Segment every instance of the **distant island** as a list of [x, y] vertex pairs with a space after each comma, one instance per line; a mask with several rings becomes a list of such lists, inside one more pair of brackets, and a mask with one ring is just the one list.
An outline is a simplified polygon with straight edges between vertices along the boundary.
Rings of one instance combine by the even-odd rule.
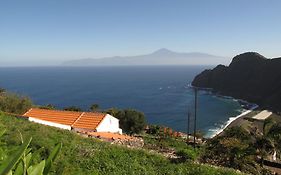
[[222, 95], [232, 96], [232, 97], [241, 99], [258, 104], [260, 107], [270, 109], [280, 113], [281, 109], [281, 58], [277, 58], [269, 59], [255, 52], [248, 52], [235, 56], [229, 66], [219, 65], [211, 70], [206, 70], [196, 76], [192, 83], [192, 85], [196, 87], [211, 88], [216, 92]]
[[67, 61], [62, 64], [65, 66], [112, 66], [117, 65], [115, 66], [130, 65], [208, 65], [227, 64], [229, 63], [229, 59], [225, 57], [217, 56], [204, 53], [195, 52], [185, 53], [180, 53], [176, 52], [163, 48], [152, 53], [143, 55], [133, 56], [120, 56], [100, 58], [90, 58], [82, 59]]

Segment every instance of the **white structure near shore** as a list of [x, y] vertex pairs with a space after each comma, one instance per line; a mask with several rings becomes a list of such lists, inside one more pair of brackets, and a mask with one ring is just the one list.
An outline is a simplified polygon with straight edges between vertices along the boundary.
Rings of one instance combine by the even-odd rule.
[[264, 110], [262, 111], [258, 114], [251, 118], [258, 120], [264, 120], [268, 118], [268, 117], [272, 115], [272, 112], [271, 112], [267, 110]]

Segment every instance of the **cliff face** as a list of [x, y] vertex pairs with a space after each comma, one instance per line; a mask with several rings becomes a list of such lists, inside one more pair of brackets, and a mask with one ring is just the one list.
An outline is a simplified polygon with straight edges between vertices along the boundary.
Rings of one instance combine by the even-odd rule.
[[196, 76], [192, 83], [193, 86], [205, 88], [213, 88], [213, 90], [219, 93], [237, 98], [241, 98], [250, 102], [254, 102], [263, 107], [272, 109], [276, 111], [281, 111], [281, 58], [268, 59], [261, 55], [257, 53], [253, 52], [247, 52], [234, 57], [231, 63], [228, 67], [221, 65], [218, 66], [212, 70], [206, 70]]

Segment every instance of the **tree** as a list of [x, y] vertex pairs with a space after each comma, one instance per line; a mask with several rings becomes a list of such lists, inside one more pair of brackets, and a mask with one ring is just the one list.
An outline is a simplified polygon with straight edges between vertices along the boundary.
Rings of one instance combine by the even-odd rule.
[[120, 128], [126, 133], [131, 134], [135, 134], [139, 133], [143, 130], [146, 125], [145, 117], [143, 113], [132, 109], [127, 109], [123, 110], [112, 108], [106, 111], [106, 112], [110, 114], [119, 119]]
[[46, 104], [48, 105], [40, 106], [39, 107], [40, 109], [44, 109], [53, 110], [57, 108], [55, 106], [51, 104]]
[[161, 127], [158, 125], [150, 125], [148, 130], [147, 131], [148, 134], [154, 135], [158, 136], [161, 130]]
[[18, 114], [20, 115], [24, 113], [32, 107], [32, 102], [30, 98], [23, 96], [18, 95], [13, 93], [5, 93], [1, 95], [0, 102], [0, 110], [4, 112]]
[[1, 88], [0, 89], [0, 95], [5, 93], [7, 91], [5, 89]]
[[135, 110], [127, 109], [128, 110], [124, 110], [125, 116], [124, 114], [124, 118], [121, 118], [120, 123], [120, 125], [124, 128], [125, 132], [127, 132], [131, 134], [138, 133], [140, 133], [144, 128], [146, 124], [145, 118], [143, 113]]
[[90, 106], [90, 110], [93, 112], [97, 112], [99, 108], [99, 105], [97, 104], [93, 104]]
[[[274, 130], [272, 130], [276, 124], [276, 122], [271, 118], [269, 118], [265, 120], [263, 124], [263, 130], [261, 135], [257, 134], [256, 135], [256, 141], [254, 145], [256, 149], [257, 153], [260, 157], [261, 159], [260, 163], [263, 168], [264, 163], [264, 159], [268, 156], [268, 153], [273, 153], [274, 155], [275, 150], [275, 146], [274, 133], [277, 133], [275, 132], [271, 132]], [[278, 128], [278, 130], [281, 129], [281, 128]]]
[[70, 107], [65, 107], [64, 110], [67, 111], [74, 111], [78, 112], [82, 111], [82, 109], [78, 107], [74, 106], [68, 106]]
[[[281, 124], [276, 122], [276, 121], [271, 118], [267, 118], [264, 123], [263, 132], [262, 136], [259, 136], [266, 142], [263, 142], [263, 152], [265, 152], [265, 156], [269, 155], [266, 153], [270, 153], [274, 158], [273, 154], [274, 155], [280, 156], [281, 146], [280, 147], [281, 141]], [[258, 146], [258, 143], [257, 144]]]
[[224, 131], [223, 135], [214, 138], [206, 142], [206, 148], [202, 157], [202, 161], [208, 163], [215, 164], [220, 166], [224, 166], [241, 170], [241, 171], [248, 172], [253, 174], [257, 174], [258, 172], [255, 161], [255, 150], [253, 147], [253, 140], [250, 135], [246, 130], [241, 127], [233, 127]]

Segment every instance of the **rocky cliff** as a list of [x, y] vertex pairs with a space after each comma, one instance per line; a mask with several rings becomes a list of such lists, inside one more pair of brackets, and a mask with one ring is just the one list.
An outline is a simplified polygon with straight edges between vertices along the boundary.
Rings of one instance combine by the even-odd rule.
[[211, 88], [215, 91], [223, 95], [226, 95], [246, 100], [250, 102], [256, 103], [262, 107], [268, 108], [277, 111], [281, 112], [281, 58], [268, 59], [261, 55], [257, 53], [253, 52], [248, 52], [235, 56], [229, 66], [218, 65], [218, 66], [211, 70], [206, 70], [196, 76], [192, 83], [193, 86], [205, 88]]

